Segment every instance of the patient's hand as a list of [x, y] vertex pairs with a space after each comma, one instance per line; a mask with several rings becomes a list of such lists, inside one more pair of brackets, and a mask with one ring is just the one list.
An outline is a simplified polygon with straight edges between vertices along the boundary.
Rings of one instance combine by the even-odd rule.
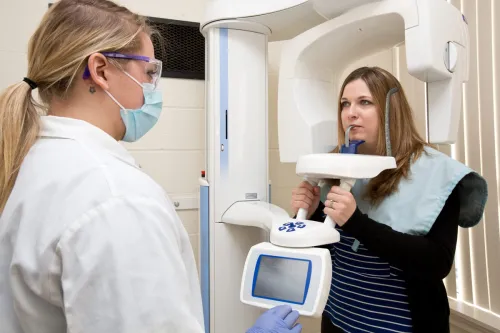
[[350, 191], [347, 191], [337, 186], [333, 186], [327, 196], [327, 201], [326, 199], [324, 213], [328, 215], [333, 221], [340, 226], [342, 226], [346, 223], [356, 210], [357, 205], [355, 199]]
[[302, 208], [308, 210], [307, 219], [309, 219], [318, 207], [320, 199], [320, 188], [317, 186], [313, 187], [309, 182], [303, 180], [298, 187], [293, 189], [292, 192], [291, 206], [294, 213], [296, 216], [299, 209]]

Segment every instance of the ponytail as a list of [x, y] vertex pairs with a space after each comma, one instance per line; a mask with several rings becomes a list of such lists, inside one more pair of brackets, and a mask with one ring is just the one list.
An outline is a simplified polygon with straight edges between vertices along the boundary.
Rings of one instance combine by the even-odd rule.
[[[45, 14], [37, 29], [30, 39], [28, 47], [28, 79], [7, 89], [0, 97], [0, 215], [14, 187], [22, 162], [37, 139], [40, 128], [40, 119], [37, 109], [49, 110], [51, 102], [55, 99], [65, 99], [70, 91], [76, 78], [81, 78], [89, 56], [95, 53], [104, 51], [123, 52], [132, 52], [141, 48], [142, 42], [140, 32], [144, 32], [151, 36], [155, 31], [147, 22], [146, 18], [133, 13], [112, 1], [106, 0], [60, 0], [55, 2]], [[39, 85], [40, 109], [32, 98], [31, 91]]]
[[7, 201], [12, 191], [22, 162], [37, 139], [40, 127], [39, 116], [32, 98], [32, 88], [27, 82], [22, 82], [9, 87], [0, 96], [0, 215], [3, 211]]

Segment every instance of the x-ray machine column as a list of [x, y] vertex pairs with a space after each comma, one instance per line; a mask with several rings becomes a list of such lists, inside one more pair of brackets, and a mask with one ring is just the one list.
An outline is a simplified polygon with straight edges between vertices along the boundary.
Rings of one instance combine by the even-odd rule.
[[[257, 24], [246, 24], [242, 30], [233, 28], [239, 24], [228, 22], [218, 22], [205, 28], [207, 45], [207, 62], [206, 85], [207, 89], [206, 134], [207, 149], [205, 177], [202, 181], [201, 193], [206, 204], [202, 212], [201, 239], [201, 265], [202, 285], [206, 332], [234, 332], [233, 327], [250, 328], [261, 310], [242, 304], [239, 300], [241, 274], [249, 248], [255, 244], [266, 240], [266, 233], [261, 229], [221, 223], [223, 215], [230, 206], [240, 201], [269, 201], [267, 87], [267, 47], [269, 30]], [[217, 308], [216, 312], [210, 313], [209, 308]], [[210, 326], [218, 328], [209, 330]]]

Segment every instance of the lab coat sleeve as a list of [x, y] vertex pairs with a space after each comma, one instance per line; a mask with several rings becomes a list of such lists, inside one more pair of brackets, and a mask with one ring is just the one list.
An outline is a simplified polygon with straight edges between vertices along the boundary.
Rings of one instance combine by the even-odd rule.
[[187, 236], [174, 211], [151, 199], [143, 198], [113, 198], [100, 205], [72, 224], [60, 240], [58, 247], [58, 255], [61, 262], [61, 285], [64, 298], [64, 311], [67, 319], [68, 333], [174, 333], [203, 333], [204, 329], [197, 312], [199, 308], [199, 290], [192, 290], [193, 274], [197, 278], [197, 274], [187, 269], [181, 254], [181, 242], [187, 240]]

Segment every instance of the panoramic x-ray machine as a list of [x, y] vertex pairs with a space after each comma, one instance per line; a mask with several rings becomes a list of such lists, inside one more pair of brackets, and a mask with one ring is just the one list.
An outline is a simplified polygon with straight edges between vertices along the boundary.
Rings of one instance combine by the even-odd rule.
[[296, 173], [314, 184], [326, 179], [340, 179], [343, 187], [349, 189], [356, 179], [374, 177], [383, 170], [396, 167], [393, 156], [368, 156], [349, 153], [328, 154], [337, 144], [337, 101], [342, 73], [351, 62], [405, 42], [408, 71], [413, 76], [426, 83], [428, 141], [435, 143], [454, 143], [457, 134], [461, 108], [462, 83], [468, 80], [468, 65], [469, 39], [466, 19], [457, 9], [443, 0], [209, 0], [201, 27], [206, 40], [206, 169], [200, 181], [200, 213], [201, 229], [200, 270], [206, 333], [240, 333], [251, 327], [262, 310], [281, 304], [289, 304], [303, 315], [319, 317], [327, 300], [331, 277], [331, 260], [328, 250], [315, 247], [340, 240], [333, 221], [317, 222], [307, 220], [302, 209], [294, 220], [284, 209], [270, 203], [268, 136], [268, 42], [284, 40], [279, 75], [278, 108], [279, 151], [281, 162], [296, 163]]

